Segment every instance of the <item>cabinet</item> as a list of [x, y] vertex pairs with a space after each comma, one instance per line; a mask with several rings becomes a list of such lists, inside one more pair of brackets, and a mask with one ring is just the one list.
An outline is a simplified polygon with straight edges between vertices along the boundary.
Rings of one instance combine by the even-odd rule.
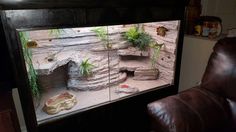
[[202, 77], [209, 59], [211, 52], [212, 54], [213, 48], [214, 46], [217, 41], [218, 40], [210, 40], [206, 38], [201, 37], [197, 37], [188, 35], [185, 35], [184, 39], [182, 56], [181, 69], [180, 76], [179, 91], [182, 91], [197, 85], [200, 84], [201, 80]]
[[[69, 131], [75, 129], [78, 131], [105, 131], [109, 129], [109, 127], [117, 129], [111, 131], [148, 131], [148, 122], [146, 110], [146, 106], [149, 102], [177, 93], [179, 76], [180, 60], [182, 48], [183, 26], [184, 11], [187, 0], [176, 1], [172, 0], [151, 2], [144, 1], [136, 3], [135, 8], [130, 10], [130, 5], [134, 6], [132, 2], [125, 2], [113, 1], [108, 3], [104, 2], [95, 3], [91, 5], [91, 2], [83, 1], [83, 0], [79, 3], [75, 1], [69, 1], [67, 2], [60, 0], [56, 3], [51, 0], [45, 3], [42, 0], [38, 2], [22, 2], [20, 7], [17, 3], [11, 3], [11, 4], [3, 2], [2, 20], [8, 46], [16, 76], [15, 79], [19, 91], [26, 123], [28, 131], [32, 132], [37, 130], [42, 131], [50, 130], [53, 131], [59, 131], [64, 130]], [[177, 53], [176, 56], [162, 54], [161, 61], [163, 63], [175, 60], [174, 63], [163, 68], [174, 68], [174, 70], [165, 72], [167, 70], [162, 70], [172, 81], [166, 85], [135, 94], [129, 98], [123, 96], [114, 101], [110, 100], [110, 96], [101, 96], [104, 97], [108, 97], [108, 101], [104, 102], [98, 104], [96, 109], [91, 105], [78, 111], [71, 111], [71, 113], [65, 113], [60, 116], [53, 116], [56, 118], [49, 118], [52, 120], [42, 120], [38, 124], [34, 108], [37, 104], [33, 102], [31, 89], [27, 75], [27, 68], [25, 65], [23, 53], [21, 46], [18, 31], [25, 31], [31, 29], [52, 29], [65, 28], [88, 27], [125, 24], [132, 24], [151, 22], [165, 21], [166, 20], [180, 20], [179, 26], [171, 26], [166, 35], [172, 38], [167, 40], [165, 49], [172, 53]], [[108, 79], [104, 79], [106, 84], [110, 87], [111, 77], [110, 67], [104, 70], [104, 71], [109, 73]], [[155, 28], [151, 33], [159, 38], [164, 36], [158, 36]], [[143, 60], [150, 59], [139, 53]], [[175, 48], [171, 47], [174, 42], [178, 43]], [[100, 43], [102, 41], [94, 37], [97, 42], [95, 43]], [[142, 81], [139, 86], [144, 85], [143, 88], [147, 88]], [[134, 76], [134, 70], [129, 75]], [[100, 82], [91, 83], [93, 86]], [[80, 98], [79, 104], [81, 107], [82, 102]], [[83, 97], [96, 97], [86, 95]], [[47, 61], [54, 60], [52, 59], [44, 59]], [[48, 42], [54, 42], [51, 38]], [[108, 48], [105, 47], [106, 50], [111, 47], [108, 44]], [[165, 42], [159, 41], [160, 45]], [[76, 34], [80, 32], [81, 30], [77, 30]], [[105, 49], [102, 45], [101, 51]], [[113, 70], [121, 71], [119, 68]], [[86, 87], [87, 93], [90, 89]], [[97, 98], [90, 101], [97, 101]], [[45, 106], [41, 105], [40, 110]], [[160, 28], [160, 26], [154, 26], [156, 28]], [[45, 98], [45, 102], [50, 97]], [[175, 31], [178, 27], [179, 32]], [[104, 88], [103, 90], [112, 91]], [[93, 36], [97, 35], [95, 34], [89, 36]], [[97, 71], [102, 71], [102, 70], [98, 69]], [[121, 85], [126, 87], [128, 85]], [[80, 81], [85, 84], [85, 78], [84, 82]], [[145, 7], [142, 3], [145, 3]], [[99, 46], [93, 46], [96, 48]], [[97, 78], [101, 79], [101, 76]], [[109, 37], [104, 38], [109, 39]], [[128, 72], [127, 70], [123, 72]], [[156, 77], [156, 72], [154, 76]], [[91, 81], [96, 81], [95, 79]], [[64, 89], [67, 90], [65, 86]], [[71, 110], [76, 110], [72, 108]]]

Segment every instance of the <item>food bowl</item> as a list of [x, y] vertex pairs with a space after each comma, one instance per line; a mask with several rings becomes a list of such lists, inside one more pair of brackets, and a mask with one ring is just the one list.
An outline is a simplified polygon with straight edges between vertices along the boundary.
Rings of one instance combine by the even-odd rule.
[[48, 114], [50, 114], [50, 115], [59, 113], [59, 112], [64, 110], [68, 110], [72, 108], [76, 105], [77, 101], [76, 96], [73, 94], [68, 92], [64, 92], [60, 94], [59, 94], [48, 99], [45, 103], [43, 110]]

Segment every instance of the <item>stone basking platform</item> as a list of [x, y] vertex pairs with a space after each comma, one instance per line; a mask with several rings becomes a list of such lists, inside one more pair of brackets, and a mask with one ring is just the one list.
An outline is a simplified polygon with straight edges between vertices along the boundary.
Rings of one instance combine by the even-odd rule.
[[148, 57], [149, 56], [149, 52], [147, 51], [142, 51], [137, 48], [133, 47], [129, 47], [126, 49], [122, 49], [117, 51], [118, 53], [118, 55], [123, 56], [141, 56]]
[[133, 79], [136, 80], [142, 81], [147, 80], [157, 80], [159, 75], [159, 73], [158, 69], [153, 69], [151, 65], [150, 59], [142, 59], [140, 60], [121, 60], [119, 66], [119, 70], [122, 71], [127, 71], [134, 72], [134, 76]]
[[63, 52], [59, 53], [54, 56], [54, 60], [52, 61], [48, 61], [48, 56], [50, 56], [46, 54], [42, 54], [34, 55], [32, 61], [33, 59], [33, 63], [35, 70], [36, 70], [38, 75], [48, 75], [52, 73], [53, 71], [59, 67], [66, 65], [69, 61], [73, 60], [73, 58], [76, 54], [75, 53], [77, 52], [73, 52], [69, 51], [71, 52]]
[[132, 79], [137, 80], [154, 80], [158, 79], [158, 77], [159, 71], [156, 69], [152, 69], [145, 67], [147, 68], [137, 68], [134, 72], [134, 78]]
[[[115, 42], [114, 41], [111, 43], [108, 44], [111, 45], [111, 49], [109, 50], [113, 50], [124, 49], [128, 48], [131, 44], [126, 41], [121, 41], [123, 40]], [[101, 45], [97, 46], [91, 49], [91, 51], [97, 52], [100, 51], [107, 51], [107, 47], [106, 49], [105, 45]]]
[[[96, 76], [94, 76], [90, 78], [92, 80], [77, 80], [79, 81], [69, 80], [68, 83], [68, 88], [75, 90], [99, 90], [108, 87], [110, 85], [114, 85], [122, 82], [126, 80], [127, 76], [126, 73], [111, 73], [110, 78], [109, 75], [108, 74], [98, 75], [98, 77]], [[110, 82], [109, 80], [110, 79]]]

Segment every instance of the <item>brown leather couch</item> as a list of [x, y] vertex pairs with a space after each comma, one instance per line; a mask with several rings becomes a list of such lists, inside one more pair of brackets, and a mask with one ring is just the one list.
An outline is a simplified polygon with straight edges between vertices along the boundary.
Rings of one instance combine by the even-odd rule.
[[206, 70], [202, 79], [201, 85], [190, 89], [173, 96], [168, 97], [148, 104], [148, 112], [150, 116], [152, 125], [152, 130], [156, 132], [236, 132], [236, 38], [226, 38], [218, 41], [214, 48], [214, 50], [210, 57]]

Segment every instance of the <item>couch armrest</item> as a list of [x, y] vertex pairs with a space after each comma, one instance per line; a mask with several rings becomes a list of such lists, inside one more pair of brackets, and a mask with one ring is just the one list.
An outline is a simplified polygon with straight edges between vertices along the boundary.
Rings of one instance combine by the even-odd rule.
[[158, 132], [195, 132], [218, 131], [225, 131], [226, 126], [229, 122], [229, 106], [226, 100], [206, 90], [199, 88], [192, 88], [188, 90], [173, 96], [168, 97], [148, 104], [148, 112], [150, 116], [152, 125], [152, 130]]

